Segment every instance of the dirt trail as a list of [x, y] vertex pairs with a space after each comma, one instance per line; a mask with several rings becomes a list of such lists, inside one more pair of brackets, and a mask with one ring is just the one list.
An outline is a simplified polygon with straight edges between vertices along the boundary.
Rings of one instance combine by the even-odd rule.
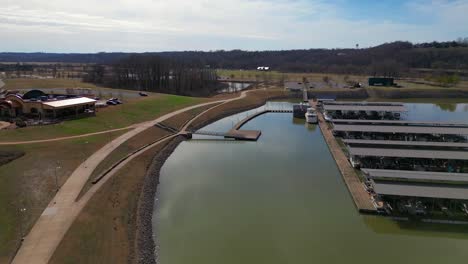
[[[200, 107], [215, 103], [226, 103], [245, 98], [248, 91], [243, 91], [239, 97], [200, 104], [178, 110], [160, 117], [152, 121], [141, 123], [134, 126], [134, 129], [113, 140], [93, 154], [74, 171], [40, 216], [27, 236], [12, 263], [39, 263], [47, 264], [55, 250], [75, 219], [90, 199], [108, 179], [127, 163], [150, 148], [177, 136], [177, 134], [154, 143], [134, 154], [108, 173], [106, 177], [97, 184], [92, 187], [80, 200], [76, 201], [77, 197], [96, 167], [102, 161], [115, 149], [129, 139], [137, 135], [144, 130], [179, 114]], [[195, 119], [202, 115], [205, 111], [193, 118]]]

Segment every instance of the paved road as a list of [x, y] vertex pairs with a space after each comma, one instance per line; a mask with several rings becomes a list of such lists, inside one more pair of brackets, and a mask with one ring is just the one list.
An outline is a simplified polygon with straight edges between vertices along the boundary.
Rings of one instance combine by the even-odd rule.
[[[146, 129], [155, 125], [183, 112], [215, 103], [223, 103], [216, 106], [244, 98], [248, 92], [244, 90], [239, 97], [200, 104], [178, 110], [160, 117], [154, 120], [135, 125], [136, 128], [124, 134], [107, 144], [92, 155], [77, 168], [70, 176], [36, 222], [30, 232], [26, 237], [22, 245], [12, 263], [17, 264], [28, 263], [26, 264], [34, 263], [45, 264], [49, 261], [58, 245], [77, 216], [91, 198], [108, 179], [127, 163], [147, 150], [149, 147], [138, 152], [120, 164], [113, 170], [102, 180], [91, 188], [80, 200], [76, 201], [77, 197], [96, 167], [102, 161], [114, 150], [123, 143]], [[171, 138], [167, 138], [159, 142], [153, 143], [152, 147], [165, 141]]]

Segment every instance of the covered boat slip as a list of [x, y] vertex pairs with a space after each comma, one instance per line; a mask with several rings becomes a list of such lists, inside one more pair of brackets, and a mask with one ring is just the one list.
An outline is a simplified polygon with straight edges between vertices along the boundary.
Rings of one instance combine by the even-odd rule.
[[371, 102], [353, 101], [323, 101], [324, 105], [347, 105], [374, 106], [404, 106], [404, 104], [399, 102]]
[[365, 104], [357, 105], [351, 105], [331, 104], [325, 104], [323, 107], [324, 110], [328, 112], [333, 111], [353, 111], [357, 112], [361, 111], [370, 112], [407, 112], [406, 108], [402, 105], [363, 105]]
[[447, 185], [441, 184], [419, 183], [407, 183], [397, 182], [381, 181], [375, 180], [373, 184], [374, 191], [379, 195], [390, 196], [410, 197], [429, 198], [445, 199], [462, 200], [468, 200], [468, 185]]
[[338, 124], [334, 124], [333, 127], [334, 132], [342, 132], [347, 133], [351, 132], [372, 133], [386, 133], [395, 134], [399, 133], [404, 134], [418, 134], [441, 135], [468, 135], [468, 127], [437, 127], [431, 126], [427, 127], [421, 126], [403, 126], [381, 125], [358, 125]]
[[445, 150], [436, 150], [404, 149], [382, 148], [368, 148], [352, 147], [348, 147], [348, 151], [351, 156], [366, 157], [377, 157], [384, 158], [384, 157], [401, 158], [431, 159], [452, 160], [459, 160], [468, 161], [468, 151], [457, 151], [453, 150], [449, 151]]
[[439, 121], [435, 122], [421, 121], [417, 121], [395, 120], [374, 120], [352, 119], [334, 119], [332, 122], [335, 124], [348, 124], [352, 125], [353, 124], [364, 125], [368, 124], [377, 125], [383, 125], [406, 126], [414, 126], [435, 127], [468, 127], [468, 123], [454, 122], [447, 122]]
[[451, 173], [443, 172], [421, 171], [416, 171], [394, 170], [372, 169], [360, 169], [365, 175], [367, 179], [381, 180], [408, 181], [413, 181], [440, 182], [449, 182], [464, 183], [468, 184], [468, 173]]
[[386, 148], [390, 146], [408, 147], [415, 148], [438, 148], [461, 149], [468, 149], [468, 143], [460, 142], [442, 142], [420, 141], [412, 141], [390, 140], [374, 140], [352, 139], [342, 139], [343, 143], [353, 146], [377, 146]]

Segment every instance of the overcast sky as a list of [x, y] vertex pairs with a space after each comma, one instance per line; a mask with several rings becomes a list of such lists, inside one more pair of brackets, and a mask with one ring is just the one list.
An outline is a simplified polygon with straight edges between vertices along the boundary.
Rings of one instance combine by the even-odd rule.
[[0, 0], [0, 51], [17, 52], [85, 52], [116, 51], [135, 52], [154, 51], [240, 49], [251, 50], [263, 50], [354, 47], [358, 42], [362, 48], [396, 40], [408, 40], [414, 42], [454, 40], [459, 37], [468, 37], [468, 0], [416, 0], [412, 1], [392, 0], [333, 0], [329, 1], [313, 0], [115, 0]]

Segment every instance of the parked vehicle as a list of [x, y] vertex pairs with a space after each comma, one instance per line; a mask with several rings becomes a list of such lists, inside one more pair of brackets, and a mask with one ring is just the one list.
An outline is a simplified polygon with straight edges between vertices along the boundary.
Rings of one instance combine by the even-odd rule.
[[144, 97], [148, 96], [148, 94], [144, 92], [139, 92], [139, 95]]
[[117, 98], [111, 98], [107, 100], [107, 104], [109, 105], [113, 105], [122, 104], [122, 102]]

